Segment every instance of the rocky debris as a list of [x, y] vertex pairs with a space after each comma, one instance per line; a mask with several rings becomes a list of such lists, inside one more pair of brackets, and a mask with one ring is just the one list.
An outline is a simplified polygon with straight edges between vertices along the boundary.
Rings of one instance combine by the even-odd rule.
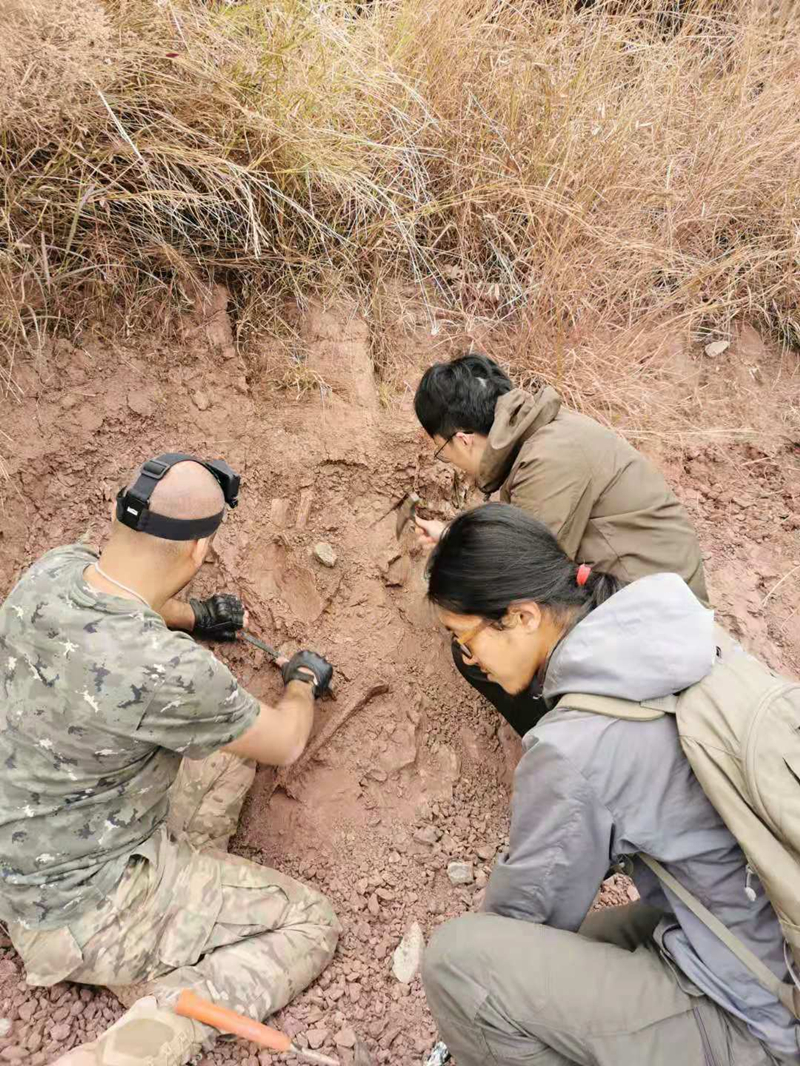
[[336, 553], [332, 546], [326, 542], [317, 542], [313, 548], [314, 557], [323, 565], [329, 568], [335, 567], [338, 558]]
[[469, 862], [454, 861], [449, 863], [447, 867], [447, 874], [449, 879], [453, 885], [464, 885], [471, 884], [474, 879], [473, 863]]
[[336, 1046], [342, 1048], [354, 1048], [356, 1041], [356, 1035], [354, 1030], [348, 1027], [344, 1027], [337, 1032], [334, 1039]]
[[403, 938], [393, 954], [392, 971], [399, 982], [409, 985], [420, 969], [425, 944], [423, 931], [418, 922], [414, 921], [409, 926]]
[[414, 833], [413, 839], [419, 843], [434, 845], [442, 838], [442, 831], [432, 825], [427, 825], [417, 829]]
[[27, 1049], [17, 1046], [8, 1046], [0, 1054], [0, 1059], [6, 1062], [21, 1062], [28, 1058], [29, 1054]]
[[495, 857], [497, 848], [491, 845], [482, 845], [475, 848], [478, 858], [484, 861], [489, 861]]
[[316, 1028], [307, 1030], [306, 1035], [309, 1048], [316, 1050], [328, 1042], [330, 1035], [328, 1030], [324, 1028]]
[[192, 400], [195, 406], [201, 411], [205, 411], [209, 409], [211, 405], [208, 395], [204, 392], [199, 390], [192, 394]]

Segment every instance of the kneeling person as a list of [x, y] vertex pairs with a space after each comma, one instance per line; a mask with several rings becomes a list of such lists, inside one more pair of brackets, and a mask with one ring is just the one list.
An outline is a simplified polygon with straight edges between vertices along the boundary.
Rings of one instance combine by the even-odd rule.
[[[616, 578], [571, 562], [544, 525], [508, 505], [489, 503], [454, 520], [430, 560], [429, 595], [444, 626], [505, 692], [518, 693], [537, 675], [549, 711], [524, 739], [525, 752], [515, 775], [509, 848], [490, 874], [483, 913], [466, 915], [440, 927], [425, 954], [424, 981], [430, 1007], [459, 1066], [505, 1063], [618, 1066], [774, 1066], [775, 1062], [800, 1063], [800, 987], [791, 983], [792, 946], [797, 957], [798, 900], [790, 843], [797, 838], [797, 782], [791, 771], [800, 753], [798, 698], [713, 626], [713, 618], [675, 574], [650, 574], [622, 588]], [[768, 708], [781, 716], [768, 719], [787, 759], [781, 778], [761, 790], [758, 810], [731, 798], [737, 787], [738, 760], [725, 744], [723, 721], [754, 725]], [[588, 914], [611, 866], [630, 864], [641, 902]], [[681, 743], [710, 757], [697, 763], [749, 846], [748, 859], [699, 781]], [[681, 692], [680, 719], [663, 712], [663, 698]], [[781, 914], [782, 925], [765, 889], [768, 882]]]
[[129, 489], [120, 493], [110, 538], [101, 556], [78, 544], [49, 552], [26, 572], [0, 608], [0, 674], [4, 685], [0, 722], [0, 914], [25, 965], [29, 984], [46, 986], [65, 980], [110, 987], [132, 1009], [96, 1042], [74, 1050], [60, 1061], [66, 1066], [180, 1065], [196, 1055], [215, 1035], [214, 1030], [174, 1014], [171, 1008], [183, 988], [261, 1018], [281, 1008], [318, 975], [334, 954], [340, 926], [325, 897], [277, 871], [224, 855], [257, 763], [288, 765], [303, 752], [313, 723], [314, 698], [325, 690], [333, 672], [328, 662], [303, 651], [284, 666], [285, 696], [272, 708], [243, 690], [224, 664], [186, 634], [232, 639], [245, 620], [240, 602], [230, 595], [186, 603], [173, 598], [199, 571], [227, 504], [235, 506], [239, 481], [226, 465], [168, 454], [145, 465]]
[[[436, 457], [463, 470], [486, 495], [499, 491], [502, 498], [548, 526], [569, 558], [590, 564], [624, 581], [663, 571], [679, 573], [702, 603], [708, 602], [701, 550], [687, 513], [656, 467], [621, 436], [588, 417], [563, 406], [557, 392], [548, 385], [531, 394], [515, 387], [498, 365], [484, 355], [471, 354], [447, 363], [434, 364], [422, 377], [415, 396], [415, 412], [436, 447]], [[455, 643], [452, 651], [456, 667], [475, 689], [483, 694], [522, 736], [546, 710], [536, 689], [511, 696], [485, 676], [475, 663], [464, 659]], [[420, 539], [429, 546], [438, 541], [445, 523], [417, 520]]]

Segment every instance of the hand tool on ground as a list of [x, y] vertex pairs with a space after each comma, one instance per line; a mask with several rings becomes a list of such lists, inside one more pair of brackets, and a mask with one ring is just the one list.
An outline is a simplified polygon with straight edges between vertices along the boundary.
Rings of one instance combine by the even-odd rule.
[[451, 1060], [451, 1055], [449, 1050], [445, 1043], [440, 1041], [433, 1048], [425, 1060], [424, 1066], [442, 1066]]
[[401, 502], [398, 507], [396, 522], [396, 537], [399, 540], [407, 523], [414, 517], [416, 508], [422, 501], [418, 494], [414, 491], [407, 493]]
[[[243, 629], [238, 632], [242, 639], [263, 651], [276, 666], [281, 667], [288, 661], [287, 657], [279, 655], [275, 648], [246, 630]], [[330, 697], [333, 701], [337, 699], [332, 685], [328, 685], [325, 695]]]
[[243, 639], [267, 654], [272, 662], [281, 667], [288, 660], [284, 657], [280, 656], [276, 649], [264, 641], [245, 630], [241, 630], [240, 635]]
[[288, 1035], [227, 1008], [206, 1000], [190, 990], [185, 989], [181, 993], [175, 1008], [177, 1014], [197, 1021], [210, 1026], [222, 1032], [237, 1036], [270, 1050], [283, 1053], [290, 1052], [318, 1066], [340, 1066], [338, 1060], [314, 1051], [300, 1047], [294, 1044]]
[[396, 525], [395, 530], [398, 541], [406, 525], [409, 520], [413, 515], [417, 506], [422, 502], [419, 496], [416, 492], [412, 491], [405, 494], [401, 499], [396, 502], [372, 524], [376, 525], [393, 512], [397, 511]]

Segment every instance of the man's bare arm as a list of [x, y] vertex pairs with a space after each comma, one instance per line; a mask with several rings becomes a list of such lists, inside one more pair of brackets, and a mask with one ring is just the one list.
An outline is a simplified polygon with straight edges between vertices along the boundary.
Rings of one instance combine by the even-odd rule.
[[314, 713], [314, 698], [312, 685], [296, 680], [289, 682], [282, 698], [274, 708], [260, 701], [260, 712], [254, 724], [240, 737], [223, 750], [267, 765], [288, 766], [297, 760], [305, 748], [312, 728]]
[[174, 597], [165, 602], [159, 612], [167, 625], [170, 629], [190, 632], [194, 629], [196, 621], [194, 611], [189, 603]]

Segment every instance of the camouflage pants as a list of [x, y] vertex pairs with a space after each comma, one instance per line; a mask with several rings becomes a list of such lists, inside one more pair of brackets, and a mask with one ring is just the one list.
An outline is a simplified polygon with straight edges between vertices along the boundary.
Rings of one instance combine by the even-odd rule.
[[[279, 872], [218, 851], [198, 849], [228, 844], [255, 772], [253, 765], [222, 752], [202, 761], [185, 760], [172, 792], [169, 824], [133, 855], [114, 895], [96, 909], [62, 929], [34, 933], [15, 928], [9, 932], [25, 963], [29, 984], [50, 984], [63, 980], [110, 987], [126, 1005], [148, 994], [162, 1006], [170, 1006], [183, 988], [259, 1019], [283, 1007], [323, 970], [333, 955], [341, 927], [329, 903], [320, 893]], [[205, 1039], [212, 1039], [216, 1032], [203, 1027]]]

